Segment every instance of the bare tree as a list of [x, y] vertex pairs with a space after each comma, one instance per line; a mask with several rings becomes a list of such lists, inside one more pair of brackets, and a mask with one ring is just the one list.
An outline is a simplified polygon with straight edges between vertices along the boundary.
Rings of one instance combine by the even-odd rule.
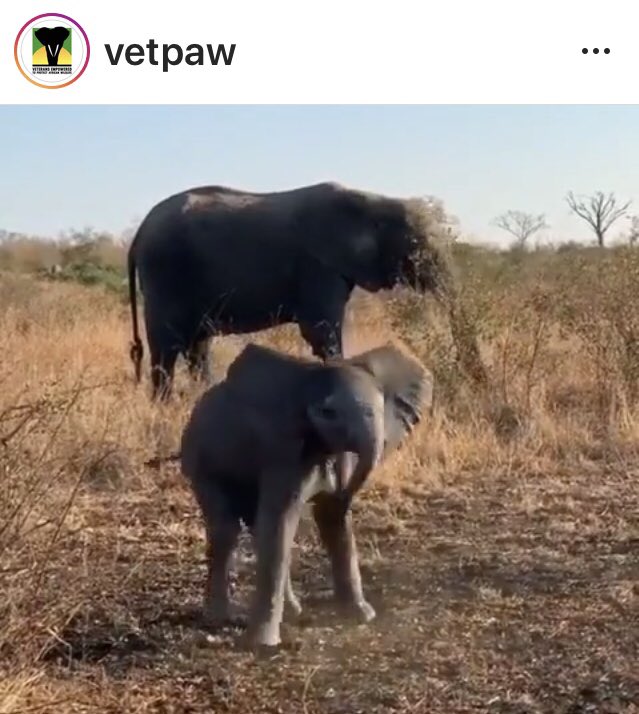
[[495, 225], [506, 231], [515, 237], [517, 246], [523, 248], [531, 236], [541, 230], [548, 228], [543, 214], [535, 215], [516, 210], [510, 210], [495, 219]]
[[617, 220], [626, 214], [631, 202], [629, 201], [622, 205], [618, 205], [615, 195], [611, 192], [606, 196], [603, 192], [599, 191], [589, 197], [576, 198], [572, 192], [568, 193], [566, 200], [571, 210], [578, 216], [587, 222], [595, 233], [599, 247], [603, 247], [606, 233]]

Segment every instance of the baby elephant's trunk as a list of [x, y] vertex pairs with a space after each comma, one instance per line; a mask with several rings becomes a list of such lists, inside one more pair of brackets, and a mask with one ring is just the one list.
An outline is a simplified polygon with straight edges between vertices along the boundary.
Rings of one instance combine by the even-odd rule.
[[349, 460], [342, 456], [338, 461], [338, 481], [345, 510], [349, 508], [355, 495], [362, 487], [370, 474], [381, 459], [384, 445], [384, 421], [383, 398], [380, 394], [380, 405], [375, 405], [364, 422], [359, 425], [360, 433], [355, 437], [357, 462], [349, 477], [347, 465]]

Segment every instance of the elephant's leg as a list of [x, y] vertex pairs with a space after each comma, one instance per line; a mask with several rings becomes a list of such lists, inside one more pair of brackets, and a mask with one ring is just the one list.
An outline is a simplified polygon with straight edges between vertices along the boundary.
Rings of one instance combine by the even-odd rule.
[[317, 263], [313, 262], [301, 268], [300, 283], [303, 287], [302, 293], [299, 297], [299, 304], [297, 312], [297, 320], [302, 337], [310, 346], [314, 355], [325, 361], [330, 357], [343, 357], [342, 333], [345, 309], [354, 285]]
[[315, 498], [313, 505], [313, 513], [322, 543], [328, 554], [331, 564], [336, 599], [345, 610], [353, 614], [361, 621], [368, 622], [374, 618], [376, 613], [370, 604], [366, 601], [363, 593], [356, 546], [352, 525], [352, 517], [350, 512], [344, 513], [336, 499], [328, 495], [322, 495]]
[[207, 523], [207, 576], [204, 601], [204, 610], [206, 618], [210, 623], [218, 625], [225, 624], [233, 621], [230, 604], [230, 571], [234, 552], [240, 531], [240, 521], [229, 514], [217, 517], [214, 524]]
[[159, 309], [152, 309], [146, 304], [145, 317], [147, 336], [149, 346], [151, 369], [152, 393], [152, 399], [166, 400], [170, 395], [175, 366], [180, 350], [180, 343], [174, 331], [170, 329], [166, 321], [162, 317]]
[[299, 325], [301, 334], [303, 338], [310, 346], [314, 355], [324, 361], [331, 357], [340, 357], [343, 355], [342, 332], [342, 320], [322, 319], [314, 320], [310, 319], [308, 320], [300, 321]]
[[179, 352], [177, 349], [170, 348], [166, 348], [155, 351], [150, 348], [151, 366], [152, 399], [164, 401], [168, 399], [171, 395], [174, 372], [175, 366]]
[[[300, 499], [292, 493], [282, 493], [280, 489], [265, 489], [261, 496], [258, 510], [256, 528], [257, 569], [256, 578], [256, 589], [249, 620], [249, 637], [252, 644], [258, 646], [277, 646], [280, 642], [280, 627], [283, 615], [284, 601], [290, 569], [291, 551], [300, 516], [302, 504]], [[282, 474], [273, 474], [274, 479], [281, 479]]]
[[211, 381], [210, 356], [210, 338], [203, 338], [196, 341], [187, 352], [186, 356], [189, 372], [192, 378], [202, 381], [207, 383]]
[[298, 617], [302, 614], [302, 607], [299, 600], [294, 591], [290, 571], [290, 567], [287, 575], [285, 587], [285, 607], [293, 616]]
[[171, 395], [174, 372], [179, 350], [170, 348], [155, 352], [150, 348], [151, 366], [152, 399], [164, 401], [168, 399]]
[[[285, 611], [288, 610], [292, 616], [299, 617], [302, 612], [302, 607], [296, 594], [295, 593], [292, 582], [290, 562], [286, 580], [284, 594], [284, 603]], [[255, 536], [255, 531], [252, 527], [251, 532], [255, 548], [257, 548], [257, 544]]]
[[207, 573], [204, 591], [204, 615], [213, 624], [223, 624], [231, 621], [230, 600], [230, 570], [241, 527], [240, 520], [234, 513], [225, 493], [216, 486], [215, 475], [206, 473], [192, 480], [195, 494], [202, 513], [206, 532], [206, 542]]

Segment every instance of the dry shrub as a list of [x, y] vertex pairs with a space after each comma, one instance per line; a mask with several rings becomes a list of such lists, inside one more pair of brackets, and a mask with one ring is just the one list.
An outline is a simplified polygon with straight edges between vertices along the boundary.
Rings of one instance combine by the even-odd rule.
[[24, 236], [0, 243], [0, 270], [8, 270], [26, 272], [34, 272], [49, 268], [59, 261], [60, 254], [59, 249], [54, 242]]
[[[456, 219], [447, 213], [442, 202], [434, 197], [421, 198], [408, 201], [409, 226], [412, 233], [419, 238], [419, 250], [414, 257], [417, 267], [417, 272], [423, 279], [427, 276], [428, 280], [423, 286], [435, 297], [446, 314], [455, 350], [455, 359], [460, 368], [475, 385], [485, 390], [489, 382], [487, 371], [480, 354], [476, 325], [460, 292], [459, 278], [452, 255], [452, 249], [458, 237], [455, 230]], [[417, 302], [414, 295], [412, 302]]]

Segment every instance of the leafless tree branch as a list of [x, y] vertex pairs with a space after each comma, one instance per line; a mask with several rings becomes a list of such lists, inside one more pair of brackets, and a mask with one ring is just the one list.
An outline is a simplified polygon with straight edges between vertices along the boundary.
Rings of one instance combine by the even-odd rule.
[[510, 210], [495, 219], [495, 225], [514, 236], [519, 247], [524, 247], [528, 241], [535, 233], [548, 227], [543, 214], [535, 215], [516, 210]]
[[628, 201], [622, 205], [618, 205], [615, 195], [611, 192], [607, 196], [599, 190], [589, 197], [576, 197], [571, 190], [566, 197], [569, 208], [579, 217], [586, 221], [595, 233], [599, 247], [604, 245], [606, 233], [617, 220], [626, 214], [628, 209], [632, 202]]

